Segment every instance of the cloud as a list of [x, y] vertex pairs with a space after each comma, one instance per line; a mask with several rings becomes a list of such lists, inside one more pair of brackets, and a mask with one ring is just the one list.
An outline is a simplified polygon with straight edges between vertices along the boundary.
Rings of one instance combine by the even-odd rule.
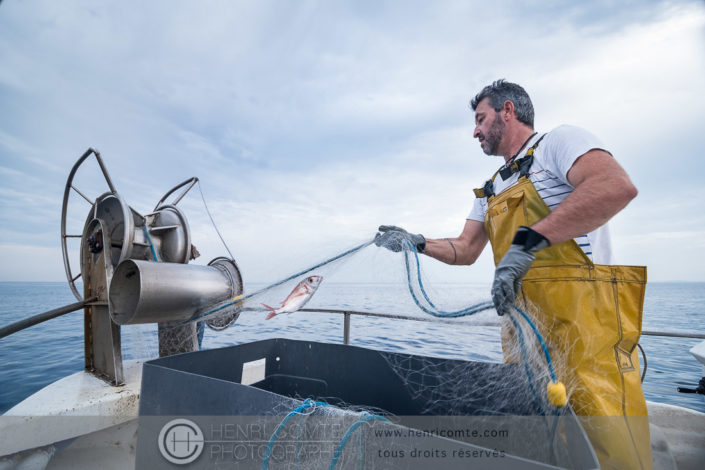
[[[695, 198], [702, 183], [691, 167], [704, 143], [698, 124], [703, 120], [705, 56], [702, 45], [705, 10], [699, 2], [633, 4], [554, 2], [529, 5], [519, 2], [480, 5], [462, 1], [431, 4], [424, 2], [164, 2], [105, 4], [39, 1], [4, 3], [0, 12], [0, 95], [5, 113], [0, 113], [1, 243], [9, 257], [16, 242], [43, 248], [57, 244], [62, 192], [70, 167], [89, 145], [99, 149], [121, 196], [138, 212], [146, 214], [170, 187], [198, 175], [213, 215], [247, 275], [259, 280], [296, 269], [311, 260], [367, 239], [380, 223], [394, 223], [430, 237], [457, 235], [473, 202], [472, 190], [494, 172], [500, 161], [484, 156], [472, 138], [473, 115], [466, 105], [474, 92], [500, 76], [523, 83], [533, 98], [541, 131], [564, 122], [585, 126], [600, 136], [625, 166], [642, 192], [612, 224], [617, 247], [638, 264], [654, 262], [656, 278], [703, 279], [695, 258], [678, 255], [679, 270], [669, 269], [663, 261], [674, 248], [657, 241], [663, 232], [698, 234], [705, 222], [680, 201]], [[206, 258], [224, 254], [195, 190], [179, 204], [187, 212], [196, 244]], [[424, 263], [429, 273], [442, 279], [487, 281], [493, 267], [487, 253], [474, 268], [450, 268], [435, 262]], [[91, 162], [76, 177], [77, 186], [94, 198], [106, 189], [103, 178]], [[81, 227], [88, 207], [72, 195], [70, 224]], [[39, 265], [39, 252], [21, 249], [28, 265]], [[0, 279], [19, 279], [7, 264]], [[643, 236], [660, 247], [657, 255], [637, 236]], [[365, 273], [339, 273], [362, 279]], [[63, 272], [42, 267], [41, 273]]]

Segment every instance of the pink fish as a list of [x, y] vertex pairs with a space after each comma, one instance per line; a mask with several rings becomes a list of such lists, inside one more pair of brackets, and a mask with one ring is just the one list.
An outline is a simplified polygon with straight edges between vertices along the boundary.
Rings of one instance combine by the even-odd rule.
[[261, 304], [270, 311], [266, 318], [267, 320], [272, 318], [278, 314], [285, 313], [292, 313], [299, 310], [308, 302], [315, 292], [322, 281], [324, 277], [317, 275], [312, 275], [301, 281], [292, 291], [285, 300], [281, 303], [280, 307], [276, 309], [265, 304]]

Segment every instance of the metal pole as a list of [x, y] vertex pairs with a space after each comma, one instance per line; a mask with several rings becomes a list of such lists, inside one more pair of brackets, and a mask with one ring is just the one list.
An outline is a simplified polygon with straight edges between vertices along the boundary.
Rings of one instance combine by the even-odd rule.
[[701, 339], [705, 339], [705, 333], [694, 333], [683, 331], [659, 331], [643, 330], [642, 335], [654, 336], [671, 337], [690, 338]]
[[348, 312], [344, 312], [344, 343], [345, 345], [349, 345], [350, 337], [350, 320], [351, 314]]
[[55, 309], [24, 319], [1, 328], [0, 329], [0, 338], [4, 338], [4, 337], [32, 326], [54, 318], [83, 308], [86, 304], [96, 300], [95, 296], [94, 298], [68, 305]]
[[[344, 314], [347, 319], [347, 326], [349, 329], [349, 316], [354, 315], [382, 318], [425, 322], [440, 323], [458, 325], [465, 327], [501, 327], [500, 322], [495, 320], [487, 321], [470, 321], [464, 322], [457, 319], [445, 319], [427, 316], [415, 316], [355, 311], [349, 310], [314, 308], [305, 308], [299, 310], [303, 312], [325, 313]], [[642, 330], [642, 336], [649, 336], [674, 337], [684, 338], [705, 339], [705, 332], [671, 331]], [[247, 308], [243, 308], [243, 311], [256, 311], [261, 309]]]

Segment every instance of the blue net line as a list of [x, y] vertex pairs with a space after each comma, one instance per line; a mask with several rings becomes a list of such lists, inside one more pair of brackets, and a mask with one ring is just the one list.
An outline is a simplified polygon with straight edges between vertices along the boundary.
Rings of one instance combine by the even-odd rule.
[[511, 305], [515, 310], [521, 314], [524, 319], [529, 325], [533, 330], [542, 348], [551, 376], [553, 382], [556, 384], [557, 380], [554, 368], [550, 354], [543, 338], [536, 326], [531, 320], [525, 312], [515, 305]]
[[527, 375], [527, 380], [533, 396], [536, 410], [539, 414], [544, 415], [545, 413], [541, 404], [541, 401], [538, 393], [534, 386], [534, 380], [528, 360], [528, 354], [526, 348], [523, 329], [519, 323], [510, 312], [509, 318], [517, 332], [518, 339], [525, 371]]
[[[437, 317], [453, 318], [471, 315], [487, 309], [494, 308], [493, 302], [489, 301], [478, 303], [457, 311], [444, 311], [437, 308], [428, 296], [426, 292], [421, 278], [420, 263], [417, 249], [412, 243], [407, 240], [403, 240], [404, 254], [408, 288], [413, 299], [417, 306], [422, 310], [427, 313]], [[535, 324], [528, 316], [525, 312], [515, 305], [511, 305], [524, 319], [529, 325], [533, 331], [542, 348], [550, 373], [553, 383], [557, 382], [555, 371], [549, 351], [543, 338]], [[411, 278], [411, 268], [409, 258], [409, 252], [413, 252], [415, 258], [416, 268], [416, 275], [419, 288], [424, 298], [433, 310], [427, 308], [421, 304], [414, 291]], [[511, 321], [515, 324], [520, 333], [519, 338], [522, 351], [524, 351], [523, 334], [520, 325], [510, 316]]]
[[[523, 331], [519, 323], [510, 312], [509, 317], [517, 331], [523, 360], [528, 379], [529, 386], [532, 392], [537, 410], [541, 415], [546, 415], [534, 386], [534, 382], [528, 361], [528, 355], [525, 348]], [[524, 319], [530, 326], [534, 332], [543, 350], [553, 382], [556, 384], [557, 380], [551, 357], [543, 338], [534, 323], [530, 319], [526, 313], [517, 306], [511, 305]], [[553, 459], [555, 456], [553, 451], [558, 424], [558, 419], [561, 413], [557, 407], [553, 406], [551, 411], [554, 418], [549, 434], [548, 445], [548, 454]]]
[[325, 407], [330, 405], [324, 402], [317, 402], [309, 398], [307, 399], [300, 405], [293, 410], [286, 416], [275, 430], [268, 443], [262, 463], [262, 469], [267, 470], [273, 447], [279, 435], [286, 425], [289, 420], [293, 417], [300, 414], [309, 408], [315, 408], [311, 411], [314, 412], [316, 407]]
[[[427, 294], [421, 278], [420, 263], [416, 247], [407, 240], [403, 241], [405, 266], [407, 277], [407, 284], [411, 295], [415, 303], [422, 311], [435, 317], [444, 318], [455, 318], [472, 315], [479, 312], [493, 308], [495, 307], [492, 301], [481, 302], [456, 311], [444, 311], [436, 307]], [[424, 298], [431, 308], [428, 308], [422, 304], [414, 291], [411, 277], [410, 252], [414, 254], [416, 266], [416, 275], [419, 288]]]
[[[343, 451], [348, 441], [356, 429], [367, 422], [375, 420], [390, 422], [386, 417], [365, 412], [364, 412], [360, 418], [349, 428], [336, 449], [328, 470], [334, 470], [339, 458]], [[360, 447], [358, 457], [361, 457], [362, 453], [362, 447]]]
[[143, 231], [146, 238], [148, 242], [155, 262], [159, 262], [151, 237], [147, 228], [147, 224], [145, 223], [143, 227]]
[[[294, 416], [301, 415], [308, 409], [311, 408], [311, 412], [306, 414], [307, 416], [314, 412], [317, 407], [326, 407], [331, 406], [324, 402], [315, 401], [308, 397], [304, 402], [289, 413], [282, 421], [275, 430], [269, 440], [262, 463], [262, 470], [268, 470], [269, 461], [272, 453], [273, 447], [279, 435], [287, 424]], [[387, 418], [383, 416], [363, 412], [359, 419], [350, 426], [336, 448], [328, 470], [334, 470], [345, 447], [357, 428], [370, 421], [377, 420], [389, 422]], [[361, 443], [359, 449], [360, 455], [361, 459], [362, 449]]]

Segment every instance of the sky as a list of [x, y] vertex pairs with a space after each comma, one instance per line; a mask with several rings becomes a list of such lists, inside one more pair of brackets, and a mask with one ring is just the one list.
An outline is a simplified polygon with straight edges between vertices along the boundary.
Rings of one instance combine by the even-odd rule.
[[[480, 1], [124, 1], [120, 2], [4, 0], [0, 8], [0, 281], [65, 281], [60, 244], [60, 221], [64, 188], [72, 165], [89, 146], [99, 150], [119, 193], [136, 212], [147, 214], [170, 187], [197, 175], [211, 213], [247, 281], [271, 282], [372, 238], [379, 224], [394, 224], [430, 238], [458, 236], [473, 203], [472, 189], [481, 185], [503, 161], [485, 156], [472, 136], [474, 116], [467, 103], [484, 86], [501, 77], [521, 84], [532, 97], [539, 132], [565, 123], [584, 127], [598, 136], [628, 172], [640, 195], [609, 223], [618, 263], [647, 266], [651, 281], [705, 281], [705, 221], [703, 185], [705, 101], [705, 1], [658, 2]], [[188, 217], [193, 242], [202, 254], [199, 265], [226, 254], [194, 188], [179, 204]], [[425, 258], [424, 271], [438, 282], [492, 282], [493, 266], [489, 247], [472, 267], [447, 266]], [[375, 252], [338, 270], [338, 281], [370, 282], [370, 263], [400, 263], [400, 256]], [[77, 173], [74, 184], [92, 198], [107, 190], [92, 161]], [[74, 194], [69, 203], [69, 233], [80, 233], [90, 206]]]

